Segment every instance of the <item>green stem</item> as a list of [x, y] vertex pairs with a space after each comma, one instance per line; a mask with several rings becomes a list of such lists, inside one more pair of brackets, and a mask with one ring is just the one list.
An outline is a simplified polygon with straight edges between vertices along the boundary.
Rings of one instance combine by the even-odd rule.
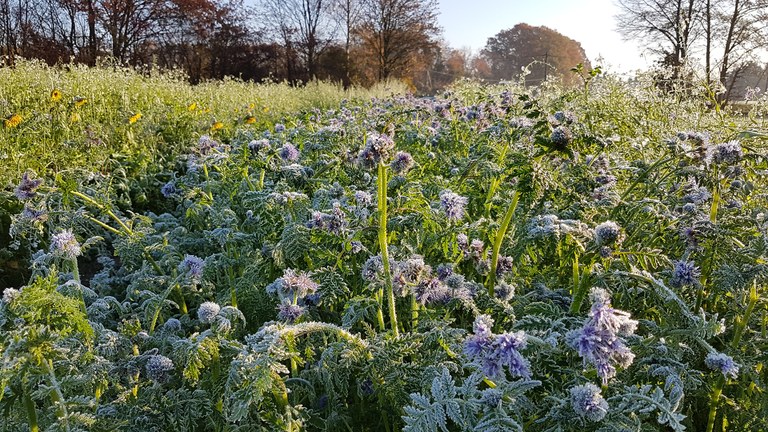
[[503, 218], [501, 225], [498, 230], [494, 241], [491, 259], [491, 266], [489, 274], [486, 280], [486, 287], [491, 297], [494, 297], [494, 292], [499, 255], [502, 244], [508, 230], [512, 217], [518, 205], [520, 195], [519, 191], [515, 191], [511, 202]]
[[39, 432], [38, 422], [36, 413], [35, 404], [32, 400], [30, 396], [28, 391], [24, 391], [23, 398], [23, 403], [26, 411], [29, 423], [30, 432]]
[[717, 413], [717, 409], [725, 382], [725, 376], [720, 376], [713, 389], [712, 393], [710, 397], [710, 407], [708, 417], [706, 432], [713, 432]]
[[87, 315], [86, 306], [82, 289], [81, 279], [77, 262], [77, 258], [73, 258], [70, 260], [70, 265], [73, 277], [73, 278], [80, 286], [78, 289], [79, 298], [81, 303], [81, 309], [83, 313]]
[[51, 399], [56, 409], [56, 415], [63, 423], [65, 431], [69, 432], [71, 430], [69, 425], [68, 418], [69, 418], [68, 411], [66, 407], [66, 401], [60, 387], [60, 385], [55, 375], [52, 364], [52, 360], [43, 360], [43, 364], [51, 382], [51, 385], [54, 391], [51, 395]]
[[418, 326], [419, 310], [420, 307], [416, 299], [415, 294], [412, 294], [411, 305], [411, 328], [414, 333]]
[[750, 290], [748, 303], [745, 311], [743, 317], [737, 318], [735, 334], [731, 345], [734, 350], [738, 348], [740, 342], [742, 337], [758, 299], [756, 284], [754, 282]]
[[378, 166], [378, 192], [379, 200], [378, 204], [379, 216], [379, 226], [378, 237], [384, 270], [386, 283], [385, 287], [389, 310], [390, 325], [395, 336], [399, 336], [398, 323], [392, 282], [392, 278], [389, 258], [388, 253], [387, 214], [387, 168], [382, 161]]
[[376, 298], [379, 304], [377, 312], [377, 321], [380, 331], [384, 331], [386, 327], [385, 326], [383, 311], [384, 306], [383, 303], [383, 289], [379, 289], [376, 294]]

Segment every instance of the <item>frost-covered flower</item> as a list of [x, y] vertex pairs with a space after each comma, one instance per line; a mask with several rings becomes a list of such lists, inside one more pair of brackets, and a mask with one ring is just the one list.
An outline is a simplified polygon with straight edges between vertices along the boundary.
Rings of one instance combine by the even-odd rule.
[[734, 140], [716, 145], [713, 149], [712, 159], [714, 163], [731, 165], [741, 161], [743, 154], [742, 148], [738, 140]]
[[595, 231], [595, 241], [598, 246], [610, 246], [620, 241], [621, 235], [621, 230], [618, 224], [612, 221], [606, 221], [596, 226]]
[[358, 156], [358, 161], [364, 168], [371, 169], [377, 167], [380, 161], [385, 161], [389, 156], [394, 147], [394, 142], [391, 136], [374, 133], [370, 133], [367, 138], [365, 147], [360, 152]]
[[522, 331], [511, 333], [493, 334], [491, 329], [493, 324], [492, 318], [487, 315], [479, 315], [475, 320], [473, 327], [474, 334], [468, 337], [465, 343], [465, 354], [474, 362], [478, 364], [483, 373], [490, 377], [495, 377], [499, 375], [504, 367], [508, 368], [511, 375], [526, 378], [530, 377], [529, 363], [519, 352], [526, 347], [526, 336]]
[[414, 160], [410, 153], [402, 151], [398, 151], [394, 157], [390, 165], [391, 169], [397, 174], [404, 174], [411, 169], [414, 164]]
[[281, 303], [278, 307], [278, 319], [284, 321], [288, 323], [293, 323], [297, 321], [305, 312], [305, 308], [301, 306], [287, 302], [285, 303]]
[[278, 123], [276, 125], [275, 123], [275, 128], [274, 128], [276, 133], [280, 133], [285, 132], [286, 128], [285, 125]]
[[739, 370], [739, 366], [734, 362], [733, 358], [723, 353], [714, 352], [710, 352], [705, 359], [706, 366], [713, 370], [719, 371], [726, 377], [736, 379], [738, 376]]
[[493, 408], [497, 408], [501, 402], [503, 397], [503, 392], [496, 388], [489, 388], [482, 391], [480, 398], [480, 403], [484, 406], [491, 409]]
[[497, 276], [503, 276], [511, 272], [514, 266], [514, 262], [512, 257], [506, 256], [499, 256], [497, 264], [496, 272]]
[[501, 281], [496, 284], [494, 291], [494, 295], [499, 299], [503, 301], [508, 301], [514, 297], [516, 289], [515, 285], [505, 281]]
[[456, 236], [457, 244], [458, 248], [462, 251], [466, 253], [470, 252], [469, 251], [469, 239], [467, 235], [463, 233], [461, 233]]
[[451, 292], [445, 284], [437, 278], [429, 278], [421, 281], [413, 288], [413, 293], [417, 302], [423, 305], [430, 303], [447, 303], [452, 299]]
[[384, 270], [382, 257], [380, 255], [371, 256], [363, 265], [361, 273], [364, 280], [371, 282], [375, 281], [378, 277]]
[[286, 143], [279, 149], [278, 154], [282, 160], [289, 162], [294, 162], [298, 160], [300, 156], [300, 154], [298, 150], [295, 146], [290, 143]]
[[158, 383], [165, 383], [170, 377], [170, 373], [174, 368], [173, 361], [168, 357], [161, 355], [151, 355], [147, 361], [145, 368], [148, 378]]
[[585, 363], [591, 363], [596, 369], [604, 384], [616, 374], [616, 365], [626, 368], [634, 362], [634, 355], [626, 345], [623, 337], [633, 335], [637, 327], [638, 322], [629, 318], [629, 313], [612, 308], [610, 304], [610, 298], [606, 290], [596, 288], [591, 291], [591, 298], [593, 302], [588, 318], [581, 329], [569, 331], [566, 337], [568, 345], [577, 350]]
[[214, 302], [203, 302], [199, 307], [197, 312], [198, 318], [202, 323], [208, 324], [212, 323], [216, 317], [219, 313], [221, 309], [220, 305]]
[[22, 174], [22, 179], [18, 185], [14, 190], [14, 195], [20, 200], [27, 200], [33, 198], [36, 194], [36, 190], [42, 185], [43, 181], [42, 179], [36, 179], [30, 178], [31, 175], [29, 171]]
[[[174, 318], [170, 318], [164, 323], [163, 328], [163, 330], [167, 332], [173, 333], [177, 332], [181, 330], [182, 326], [181, 322], [178, 319]], [[198, 313], [199, 315], [199, 310]]]
[[266, 150], [270, 149], [270, 143], [268, 139], [262, 139], [258, 140], [253, 140], [248, 143], [248, 148], [253, 155], [257, 155]]
[[570, 143], [573, 138], [572, 132], [565, 126], [558, 126], [551, 132], [550, 140], [554, 143], [558, 145], [564, 146]]
[[682, 199], [684, 203], [702, 204], [708, 201], [712, 196], [705, 186], [699, 187], [694, 186], [690, 190]]
[[80, 243], [76, 239], [71, 230], [65, 230], [57, 234], [54, 234], [51, 239], [50, 251], [57, 256], [66, 259], [73, 260], [80, 256], [82, 252]]
[[45, 210], [41, 209], [37, 209], [27, 206], [25, 206], [21, 214], [21, 217], [33, 223], [40, 223], [44, 222], [48, 220], [48, 214]]
[[178, 194], [178, 190], [174, 181], [169, 181], [162, 186], [161, 190], [161, 194], [166, 198], [170, 198]]
[[294, 299], [301, 299], [311, 294], [314, 294], [319, 286], [317, 283], [312, 280], [306, 272], [290, 269], [286, 269], [283, 276], [275, 281], [267, 287], [267, 291], [272, 294], [277, 294], [280, 299], [288, 299], [292, 301]]
[[445, 190], [440, 193], [440, 204], [448, 219], [452, 221], [457, 221], [463, 218], [465, 212], [465, 208], [468, 203], [468, 199], [449, 190]]
[[680, 260], [674, 262], [674, 266], [673, 275], [670, 281], [670, 285], [676, 288], [679, 288], [685, 286], [692, 286], [698, 284], [698, 280], [701, 275], [700, 269], [692, 262]]
[[212, 150], [219, 146], [219, 143], [208, 135], [202, 135], [198, 141], [198, 149], [199, 153], [203, 155], [207, 155]]
[[17, 289], [13, 288], [7, 288], [3, 291], [2, 300], [4, 303], [9, 304], [11, 303], [17, 298], [21, 295], [21, 291]]
[[609, 408], [608, 404], [602, 396], [600, 388], [590, 382], [586, 384], [572, 387], [569, 392], [571, 405], [575, 412], [581, 417], [593, 422], [600, 422], [606, 415]]
[[204, 266], [204, 260], [194, 255], [187, 254], [181, 262], [178, 267], [178, 271], [185, 274], [189, 277], [193, 279], [198, 279], [202, 277]]

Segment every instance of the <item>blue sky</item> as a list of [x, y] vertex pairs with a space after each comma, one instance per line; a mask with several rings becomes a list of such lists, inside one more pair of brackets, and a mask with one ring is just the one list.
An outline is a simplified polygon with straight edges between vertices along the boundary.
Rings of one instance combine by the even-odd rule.
[[597, 64], [598, 55], [605, 59], [601, 64], [613, 72], [625, 72], [649, 66], [650, 62], [643, 58], [641, 50], [635, 42], [624, 42], [615, 30], [615, 19], [618, 9], [612, 0], [439, 0], [440, 8], [440, 23], [444, 31], [444, 37], [451, 46], [458, 48], [469, 47], [476, 51], [484, 46], [488, 38], [502, 30], [513, 27], [517, 23], [523, 22], [533, 25], [543, 25], [553, 29], [581, 43], [593, 65]]

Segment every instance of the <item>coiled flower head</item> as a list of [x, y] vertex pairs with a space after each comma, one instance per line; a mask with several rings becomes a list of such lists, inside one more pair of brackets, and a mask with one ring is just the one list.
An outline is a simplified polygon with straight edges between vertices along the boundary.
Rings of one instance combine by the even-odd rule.
[[267, 292], [271, 294], [276, 294], [281, 300], [286, 299], [293, 301], [293, 299], [301, 299], [311, 294], [315, 293], [319, 285], [311, 279], [307, 273], [302, 271], [298, 271], [291, 269], [286, 269], [283, 276], [277, 279], [271, 284], [267, 286]]
[[480, 315], [475, 320], [473, 327], [474, 334], [467, 338], [464, 350], [466, 355], [479, 366], [483, 373], [490, 377], [497, 377], [506, 365], [511, 375], [526, 378], [530, 377], [529, 363], [519, 352], [526, 347], [526, 336], [522, 331], [513, 333], [493, 334], [491, 329], [493, 324], [492, 318], [487, 315]]
[[213, 322], [219, 313], [221, 309], [220, 305], [214, 302], [203, 302], [199, 307], [197, 312], [198, 318], [202, 323], [209, 324]]
[[148, 378], [149, 378], [157, 383], [166, 383], [170, 377], [170, 372], [174, 369], [174, 365], [171, 359], [162, 355], [151, 355], [147, 361], [145, 368]]
[[196, 280], [201, 278], [203, 273], [204, 265], [204, 260], [194, 255], [187, 254], [181, 262], [178, 267], [178, 271], [185, 274], [189, 277]]
[[51, 239], [50, 251], [56, 256], [64, 259], [73, 260], [80, 256], [82, 252], [80, 243], [76, 239], [71, 230], [65, 230], [57, 234], [54, 234]]
[[606, 221], [596, 226], [595, 231], [595, 241], [598, 246], [610, 246], [621, 241], [621, 230], [618, 224], [612, 221]]
[[278, 307], [279, 312], [277, 318], [288, 323], [293, 323], [299, 319], [305, 312], [305, 308], [301, 306], [287, 302], [283, 302]]
[[390, 136], [374, 133], [370, 133], [367, 138], [365, 147], [360, 152], [358, 156], [358, 161], [364, 168], [371, 169], [377, 167], [379, 163], [387, 159], [394, 148], [394, 142]]
[[161, 194], [166, 198], [170, 198], [178, 194], [178, 190], [174, 181], [169, 181], [162, 186], [161, 190]]
[[368, 282], [372, 282], [376, 280], [378, 276], [382, 273], [384, 269], [383, 265], [383, 261], [380, 255], [375, 255], [368, 258], [362, 267], [362, 278]]
[[465, 208], [468, 203], [468, 199], [449, 190], [444, 190], [439, 194], [441, 206], [447, 218], [452, 221], [457, 221], [463, 218], [465, 212]]
[[294, 162], [298, 160], [300, 156], [300, 154], [298, 150], [295, 146], [290, 143], [286, 143], [279, 149], [278, 154], [282, 160], [289, 162]]
[[685, 286], [693, 286], [699, 283], [699, 278], [701, 275], [701, 271], [693, 262], [680, 260], [674, 262], [674, 266], [673, 275], [670, 281], [670, 285], [673, 287], [678, 288]]
[[581, 417], [593, 422], [599, 422], [605, 417], [608, 411], [609, 407], [607, 403], [601, 394], [601, 390], [595, 385], [591, 383], [577, 386], [570, 388], [570, 399], [571, 405], [576, 413]]
[[705, 359], [706, 366], [713, 370], [719, 371], [726, 377], [732, 378], [734, 379], [738, 377], [739, 367], [734, 361], [733, 358], [723, 353], [714, 352], [710, 352]]
[[568, 127], [564, 126], [558, 126], [551, 132], [550, 140], [557, 145], [564, 146], [568, 144], [572, 141], [573, 137], [572, 133]]
[[36, 194], [36, 190], [42, 185], [43, 181], [42, 179], [34, 179], [30, 177], [31, 173], [28, 171], [22, 174], [22, 179], [14, 191], [14, 195], [20, 200], [27, 200], [33, 198]]
[[413, 158], [410, 153], [402, 151], [397, 152], [390, 165], [391, 169], [397, 174], [404, 174], [408, 172], [413, 166], [414, 162]]
[[713, 149], [712, 159], [716, 163], [721, 164], [732, 165], [741, 161], [743, 154], [742, 148], [738, 140], [734, 140], [728, 142], [716, 145]]

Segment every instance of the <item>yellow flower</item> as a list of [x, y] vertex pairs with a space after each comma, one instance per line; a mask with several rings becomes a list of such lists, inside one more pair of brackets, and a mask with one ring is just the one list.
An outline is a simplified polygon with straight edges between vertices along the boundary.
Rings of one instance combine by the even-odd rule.
[[218, 122], [218, 121], [214, 123], [213, 124], [211, 127], [212, 130], [218, 130], [223, 128], [224, 124], [222, 122]]
[[263, 108], [263, 112], [265, 113], [269, 112], [269, 107], [265, 106]]
[[247, 124], [252, 124], [256, 122], [256, 118], [253, 116], [249, 116], [245, 118], [244, 122]]
[[16, 127], [20, 124], [22, 123], [23, 119], [21, 115], [17, 114], [14, 114], [5, 119], [4, 124], [5, 128], [9, 128], [8, 129]]
[[197, 106], [198, 105], [194, 102], [187, 106], [188, 111], [192, 111], [196, 110]]
[[58, 102], [62, 99], [63, 95], [61, 91], [57, 89], [55, 89], [51, 91], [50, 98], [52, 102]]
[[136, 112], [131, 118], [130, 116], [129, 122], [130, 124], [134, 124], [135, 123], [142, 118], [142, 114], [140, 112]]
[[81, 119], [80, 115], [77, 113], [72, 113], [70, 117], [70, 122], [72, 123], [76, 123], [80, 121]]
[[253, 110], [255, 108], [255, 104], [254, 103], [250, 103], [248, 107], [249, 110]]
[[87, 103], [87, 99], [83, 97], [78, 97], [80, 96], [76, 97], [73, 100], [75, 107], [80, 107]]

